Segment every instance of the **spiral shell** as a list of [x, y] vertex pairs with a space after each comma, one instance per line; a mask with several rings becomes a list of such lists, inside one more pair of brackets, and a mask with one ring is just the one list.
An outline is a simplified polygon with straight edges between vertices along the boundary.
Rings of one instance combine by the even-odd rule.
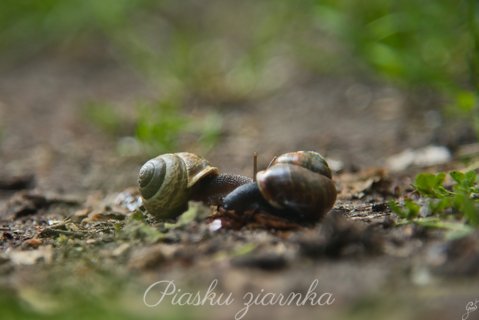
[[319, 219], [332, 208], [335, 202], [337, 193], [334, 182], [331, 179], [331, 172], [325, 160], [319, 153], [311, 151], [299, 151], [297, 152], [283, 154], [273, 161], [269, 168], [263, 171], [258, 172], [256, 177], [259, 189], [263, 197], [275, 208], [285, 210], [291, 210], [312, 219]]
[[146, 162], [140, 170], [138, 181], [139, 185], [140, 193], [143, 199], [144, 206], [149, 213], [159, 218], [173, 218], [186, 208], [191, 189], [196, 183], [204, 177], [218, 174], [218, 169], [210, 165], [208, 161], [192, 153], [182, 152], [183, 153], [164, 154], [157, 157]]

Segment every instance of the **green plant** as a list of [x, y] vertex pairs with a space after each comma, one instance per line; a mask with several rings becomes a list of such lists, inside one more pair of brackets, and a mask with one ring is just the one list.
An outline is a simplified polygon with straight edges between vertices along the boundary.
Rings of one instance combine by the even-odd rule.
[[311, 37], [316, 33], [312, 25], [312, 0], [299, 3], [284, 0], [256, 2], [216, 1], [199, 4], [190, 0], [180, 2], [168, 0], [161, 1], [147, 0], [129, 1], [125, 0], [81, 1], [46, 0], [41, 2], [29, 0], [23, 1], [5, 0], [0, 3], [0, 52], [4, 62], [6, 56], [15, 61], [27, 58], [45, 49], [59, 50], [64, 55], [100, 54], [134, 66], [151, 82], [161, 85], [162, 91], [175, 94], [185, 94], [202, 97], [217, 103], [230, 102], [252, 97], [282, 87], [290, 77], [290, 68], [297, 59], [306, 56], [322, 61], [322, 50], [315, 49]]
[[140, 105], [138, 111], [138, 116], [139, 116], [136, 129], [136, 137], [148, 147], [150, 147], [159, 151], [170, 151], [175, 149], [178, 145], [180, 134], [187, 123], [187, 119], [180, 114], [178, 105], [171, 101], [164, 100], [153, 104], [148, 104]]
[[27, 0], [23, 1], [5, 0], [0, 2], [0, 51], [4, 64], [9, 65], [9, 59], [27, 58], [46, 48], [61, 49], [64, 55], [100, 54], [134, 66], [152, 83], [161, 85], [161, 89], [169, 95], [192, 96], [217, 104], [256, 97], [289, 84], [296, 74], [316, 72], [341, 72], [379, 75], [410, 92], [422, 92], [425, 87], [434, 89], [438, 96], [447, 98], [446, 102], [442, 100], [434, 107], [438, 108], [450, 105], [453, 112], [473, 119], [479, 133], [479, 3], [475, 0], [449, 0], [420, 3], [416, 1], [372, 0], [366, 4], [352, 0], [260, 1], [216, 1], [199, 4], [194, 1], [114, 0], [95, 1]]
[[[347, 45], [352, 53], [359, 57], [377, 72], [387, 77], [409, 85], [425, 85], [432, 84], [440, 86], [449, 86], [466, 75], [469, 68], [470, 55], [473, 49], [472, 44], [473, 31], [467, 21], [469, 7], [467, 1], [457, 1], [449, 0], [438, 2], [431, 2], [419, 4], [415, 1], [409, 0], [399, 2], [391, 0], [377, 0], [369, 1], [367, 5], [352, 1], [331, 1], [318, 2], [317, 11], [318, 17], [325, 19], [324, 25], [334, 32]], [[468, 1], [472, 7], [474, 1]]]
[[96, 126], [100, 128], [106, 132], [113, 135], [117, 135], [120, 133], [121, 127], [124, 121], [111, 104], [99, 102], [88, 102], [83, 109], [83, 113], [86, 120], [92, 122]]
[[190, 136], [194, 143], [199, 143], [199, 145], [205, 149], [213, 148], [220, 136], [221, 124], [221, 119], [219, 115], [212, 113], [199, 117], [189, 116], [182, 113], [179, 103], [172, 99], [168, 100], [161, 100], [151, 104], [143, 104], [138, 107], [138, 119], [136, 129], [136, 138], [146, 147], [147, 151], [156, 154], [164, 152], [169, 152], [177, 150], [188, 135]]
[[[156, 16], [154, 20], [145, 15], [153, 23], [143, 23], [129, 24], [119, 36], [115, 31], [111, 34], [124, 57], [156, 82], [161, 82], [162, 89], [170, 93], [190, 95], [220, 104], [246, 99], [281, 87], [289, 76], [282, 59], [289, 55], [303, 30], [312, 28], [309, 24], [311, 2], [307, 1], [300, 5], [285, 0], [281, 1], [265, 1], [260, 3], [225, 1], [219, 3], [196, 5], [189, 0], [178, 5], [173, 2], [166, 1], [155, 7]], [[291, 24], [295, 25], [295, 31], [291, 32]], [[320, 52], [314, 54], [316, 60]], [[238, 11], [242, 12], [241, 16], [236, 15]]]
[[[140, 0], [136, 1], [116, 0], [94, 1], [96, 0], [72, 1], [51, 0], [39, 1], [29, 0], [23, 1], [5, 0], [0, 3], [0, 50], [11, 57], [24, 57], [48, 47], [55, 47], [88, 42], [94, 43], [96, 38], [104, 36], [111, 30], [118, 29], [124, 25], [128, 18], [129, 13], [145, 9], [152, 0]], [[108, 41], [107, 37], [102, 39]]]
[[416, 176], [415, 182], [413, 186], [418, 196], [416, 200], [406, 198], [401, 205], [394, 201], [390, 201], [389, 205], [392, 211], [398, 215], [401, 219], [400, 223], [415, 223], [427, 227], [445, 228], [455, 232], [464, 233], [470, 232], [474, 228], [479, 227], [479, 191], [478, 178], [475, 171], [469, 171], [465, 173], [457, 171], [453, 171], [448, 174], [452, 181], [452, 185], [445, 185], [447, 175], [443, 172], [435, 174], [427, 173], [422, 173]]
[[345, 0], [339, 1], [317, 1], [315, 12], [324, 29], [334, 35], [343, 51], [343, 59], [353, 60], [353, 64], [383, 77], [411, 93], [425, 88], [434, 89], [438, 95], [450, 102], [438, 102], [437, 108], [448, 106], [446, 116], [453, 114], [467, 117], [473, 120], [479, 135], [479, 118], [478, 114], [479, 102], [479, 3], [475, 0], [466, 0], [460, 1], [450, 0], [419, 3], [413, 0], [398, 1], [390, 0], [371, 0], [366, 4], [356, 1]]
[[[135, 141], [134, 146], [142, 148], [148, 153], [155, 154], [176, 151], [187, 144], [192, 143], [205, 151], [214, 147], [219, 139], [222, 126], [222, 119], [220, 115], [214, 112], [203, 113], [199, 115], [191, 114], [187, 115], [182, 110], [179, 99], [170, 98], [151, 102], [138, 104], [134, 107], [136, 116], [128, 118], [117, 111], [114, 104], [102, 102], [87, 102], [82, 109], [82, 116], [86, 120], [113, 137], [120, 138], [127, 136], [131, 140]], [[134, 147], [126, 145], [127, 149]], [[129, 137], [133, 133], [135, 138]]]

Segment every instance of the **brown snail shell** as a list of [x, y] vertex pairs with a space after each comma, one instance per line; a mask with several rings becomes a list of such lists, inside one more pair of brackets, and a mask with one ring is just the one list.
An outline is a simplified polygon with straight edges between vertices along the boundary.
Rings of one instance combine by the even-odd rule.
[[183, 153], [164, 154], [150, 160], [144, 164], [140, 170], [138, 181], [139, 185], [140, 193], [142, 197], [144, 206], [149, 213], [159, 218], [172, 218], [186, 209], [192, 188], [195, 184], [206, 176], [218, 174], [218, 169], [210, 165], [208, 161], [192, 153], [182, 152]]
[[319, 220], [333, 207], [337, 194], [335, 185], [331, 178], [331, 171], [326, 161], [319, 153], [312, 151], [299, 151], [284, 154], [273, 160], [268, 168], [256, 174], [256, 183], [245, 184], [239, 187], [224, 198], [224, 207], [229, 210], [242, 211], [258, 208], [287, 217], [297, 218], [307, 220]]
[[326, 176], [314, 173], [303, 167], [285, 164], [276, 164], [264, 171], [257, 172], [257, 183], [260, 191], [265, 200], [275, 208], [285, 210], [291, 210], [301, 214], [310, 219], [318, 219], [331, 210], [335, 202], [337, 193], [334, 183]]
[[274, 160], [266, 170], [258, 172], [256, 177], [258, 186], [261, 193], [265, 200], [275, 208], [285, 210], [291, 210], [311, 219], [319, 219], [332, 208], [336, 200], [337, 193], [334, 182], [331, 179], [332, 176], [331, 171], [325, 159], [319, 153], [312, 151], [298, 151], [281, 155]]

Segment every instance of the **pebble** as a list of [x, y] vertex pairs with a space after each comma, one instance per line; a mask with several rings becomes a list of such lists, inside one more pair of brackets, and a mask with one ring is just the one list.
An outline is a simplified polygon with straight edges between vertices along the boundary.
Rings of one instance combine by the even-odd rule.
[[442, 146], [436, 146], [430, 145], [423, 148], [417, 149], [407, 149], [398, 154], [392, 156], [387, 159], [386, 162], [387, 167], [392, 171], [401, 171], [406, 169], [411, 166], [424, 167], [443, 164], [449, 162], [451, 159], [451, 153], [446, 147]]

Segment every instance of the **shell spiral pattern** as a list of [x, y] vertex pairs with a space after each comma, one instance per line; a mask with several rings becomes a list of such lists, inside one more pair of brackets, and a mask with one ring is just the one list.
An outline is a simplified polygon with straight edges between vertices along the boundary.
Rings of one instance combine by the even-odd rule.
[[140, 170], [138, 182], [144, 206], [149, 213], [159, 218], [170, 218], [174, 217], [186, 209], [188, 200], [190, 196], [191, 187], [203, 177], [212, 174], [217, 174], [217, 168], [210, 166], [206, 160], [196, 155], [189, 153], [176, 153], [174, 154], [164, 154], [148, 161], [144, 164]]

